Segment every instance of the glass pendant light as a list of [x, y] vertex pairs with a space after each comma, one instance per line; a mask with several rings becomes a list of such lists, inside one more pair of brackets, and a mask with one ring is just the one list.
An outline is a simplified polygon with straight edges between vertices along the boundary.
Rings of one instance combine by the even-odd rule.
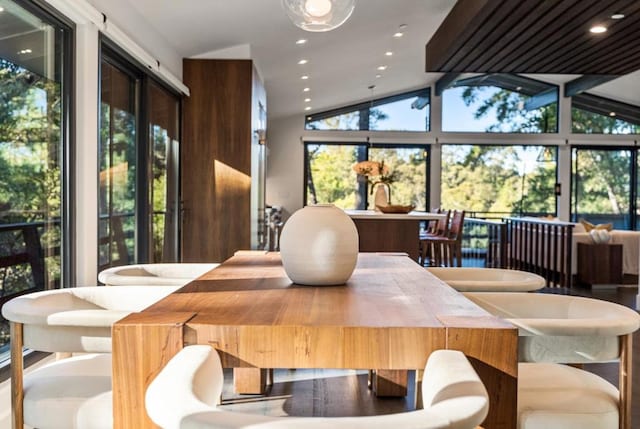
[[282, 0], [282, 5], [289, 17], [295, 25], [307, 31], [316, 32], [322, 32], [331, 30], [343, 24], [353, 12], [355, 5], [355, 0]]

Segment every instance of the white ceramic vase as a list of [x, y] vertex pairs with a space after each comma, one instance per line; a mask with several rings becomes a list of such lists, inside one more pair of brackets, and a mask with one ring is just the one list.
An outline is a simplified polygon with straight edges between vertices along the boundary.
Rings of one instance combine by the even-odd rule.
[[389, 203], [390, 198], [389, 195], [388, 184], [380, 183], [376, 185], [374, 197], [374, 210], [380, 211], [379, 207], [386, 207]]
[[345, 212], [331, 204], [321, 204], [308, 206], [296, 211], [286, 222], [281, 233], [280, 242], [280, 250], [283, 266], [288, 277], [296, 284], [320, 286], [325, 285], [340, 285], [346, 283], [355, 269], [359, 247], [358, 240], [358, 234], [355, 224]]

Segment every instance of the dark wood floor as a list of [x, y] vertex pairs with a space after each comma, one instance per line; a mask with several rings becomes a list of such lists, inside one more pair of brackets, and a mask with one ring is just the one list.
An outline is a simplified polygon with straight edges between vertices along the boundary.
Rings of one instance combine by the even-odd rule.
[[[410, 388], [409, 396], [405, 398], [376, 398], [367, 387], [367, 371], [325, 370], [276, 370], [275, 375], [275, 382], [267, 396], [234, 395], [232, 388], [230, 372], [225, 372], [226, 381], [223, 396], [223, 408], [232, 410], [279, 416], [291, 415], [300, 416], [348, 416], [381, 414], [405, 411], [413, 409], [413, 388]], [[592, 297], [622, 304], [634, 309], [638, 288], [625, 286], [617, 288], [594, 288], [575, 287], [570, 290], [559, 288], [544, 288], [543, 293], [569, 294]], [[635, 333], [634, 340], [633, 398], [632, 428], [640, 429], [640, 333]], [[584, 365], [586, 369], [598, 374], [617, 386], [618, 380], [618, 363]]]

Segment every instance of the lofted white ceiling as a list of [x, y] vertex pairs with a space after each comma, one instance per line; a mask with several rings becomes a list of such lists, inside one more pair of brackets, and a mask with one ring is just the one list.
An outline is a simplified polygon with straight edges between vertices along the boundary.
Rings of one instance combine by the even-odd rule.
[[[358, 0], [353, 14], [346, 23], [333, 31], [322, 33], [310, 33], [297, 28], [289, 21], [278, 0], [125, 0], [183, 57], [203, 57], [252, 58], [264, 80], [268, 96], [268, 113], [270, 118], [320, 111], [429, 85], [435, 82], [442, 74], [424, 72], [425, 45], [453, 6], [456, 0]], [[594, 88], [590, 92], [634, 104], [640, 103], [640, 72], [636, 72]], [[535, 75], [536, 78], [555, 83], [565, 82], [577, 76]], [[391, 37], [403, 23], [407, 25], [401, 38]], [[295, 41], [301, 38], [309, 40], [305, 45], [296, 45]], [[297, 64], [301, 58], [309, 61], [304, 65]], [[378, 71], [377, 66], [386, 65], [386, 70]], [[303, 87], [310, 87], [310, 92], [303, 93]], [[299, 78], [308, 74], [309, 79], [304, 81]], [[385, 56], [386, 51], [394, 52], [392, 56]], [[305, 106], [311, 106], [312, 110], [305, 112]], [[108, 0], [92, 0], [100, 4]], [[367, 88], [375, 84], [373, 92]], [[303, 102], [306, 97], [312, 100], [307, 103]]]
[[[273, 117], [305, 113], [304, 108], [308, 105], [313, 108], [309, 113], [368, 99], [372, 96], [369, 85], [376, 85], [374, 96], [391, 94], [428, 85], [437, 79], [441, 74], [424, 72], [424, 46], [454, 4], [456, 0], [358, 0], [352, 16], [340, 27], [332, 31], [321, 33], [307, 32], [294, 26], [287, 17], [278, 0], [128, 0], [129, 4], [184, 57], [216, 57], [212, 52], [235, 47], [238, 58], [248, 51], [247, 45], [264, 81], [268, 96], [268, 115]], [[391, 37], [402, 23], [407, 25], [402, 38]], [[296, 45], [295, 41], [301, 38], [309, 40], [305, 45]], [[381, 72], [376, 69], [379, 65], [388, 65], [387, 69]], [[296, 63], [302, 58], [309, 62], [303, 66]], [[310, 77], [306, 82], [299, 79], [304, 73]], [[391, 57], [384, 56], [387, 51], [394, 52]], [[304, 86], [310, 88], [309, 93], [303, 93]], [[312, 99], [308, 104], [303, 101], [307, 97]], [[380, 72], [381, 78], [374, 77]]]

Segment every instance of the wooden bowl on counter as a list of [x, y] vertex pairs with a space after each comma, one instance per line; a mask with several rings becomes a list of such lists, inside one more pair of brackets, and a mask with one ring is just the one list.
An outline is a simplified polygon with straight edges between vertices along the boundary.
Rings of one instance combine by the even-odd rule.
[[390, 205], [384, 206], [376, 205], [377, 209], [384, 213], [406, 214], [413, 210], [416, 207], [412, 205]]

